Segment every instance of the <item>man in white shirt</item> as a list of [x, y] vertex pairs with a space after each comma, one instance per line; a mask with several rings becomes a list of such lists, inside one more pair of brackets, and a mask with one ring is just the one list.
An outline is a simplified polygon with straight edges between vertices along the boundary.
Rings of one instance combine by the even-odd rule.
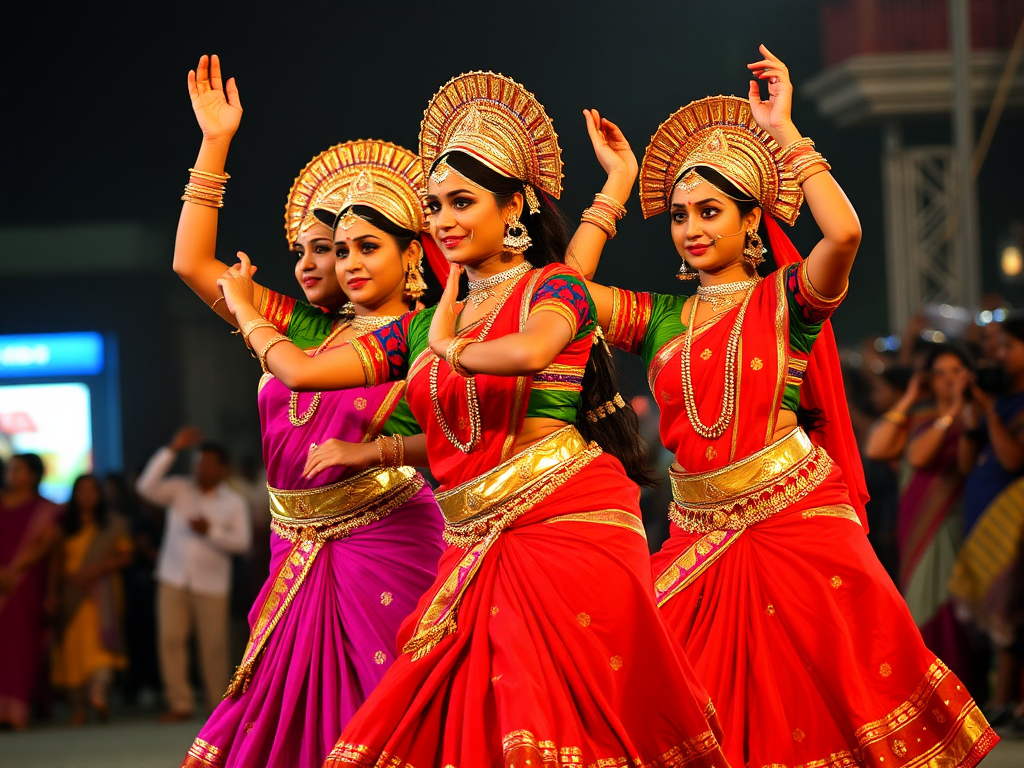
[[[201, 668], [209, 707], [220, 701], [229, 681], [228, 631], [231, 578], [231, 554], [246, 552], [251, 545], [251, 523], [245, 499], [225, 483], [230, 474], [229, 457], [221, 446], [202, 442], [202, 434], [194, 427], [184, 427], [174, 437], [170, 445], [159, 450], [148, 463], [137, 482], [137, 493], [150, 502], [167, 508], [166, 524], [157, 567], [158, 592], [157, 607], [160, 664], [168, 705], [161, 722], [174, 722], [190, 718], [196, 703], [188, 677], [188, 641], [194, 627], [197, 634]], [[192, 476], [167, 476], [180, 451], [199, 445]]]

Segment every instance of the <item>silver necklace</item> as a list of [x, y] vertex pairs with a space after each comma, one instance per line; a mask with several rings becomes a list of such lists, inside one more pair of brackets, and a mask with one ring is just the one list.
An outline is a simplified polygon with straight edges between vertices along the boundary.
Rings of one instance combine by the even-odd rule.
[[359, 337], [377, 330], [399, 319], [400, 316], [392, 316], [382, 315], [378, 316], [368, 315], [360, 316], [356, 315], [349, 322], [349, 326]]
[[493, 288], [513, 278], [517, 278], [534, 268], [529, 262], [525, 261], [513, 267], [486, 278], [468, 282], [469, 291], [464, 301], [473, 302], [474, 308], [478, 308], [484, 301], [495, 296]]

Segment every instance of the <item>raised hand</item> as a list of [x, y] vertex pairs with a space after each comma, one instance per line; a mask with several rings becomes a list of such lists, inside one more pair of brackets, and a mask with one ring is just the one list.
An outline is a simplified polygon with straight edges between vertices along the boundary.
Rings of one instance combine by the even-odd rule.
[[237, 314], [239, 308], [243, 306], [253, 306], [254, 300], [254, 284], [251, 276], [256, 272], [257, 268], [251, 264], [247, 255], [239, 250], [238, 255], [239, 263], [228, 268], [216, 282], [219, 287], [231, 314]]
[[204, 435], [198, 427], [189, 425], [181, 428], [176, 432], [170, 444], [170, 448], [177, 452], [185, 450], [199, 444], [204, 439]]
[[584, 113], [590, 138], [598, 161], [609, 176], [616, 173], [628, 176], [631, 184], [637, 175], [638, 167], [636, 157], [624, 135], [617, 125], [602, 117], [596, 109], [584, 109]]
[[238, 128], [243, 110], [240, 102], [238, 89], [234, 78], [228, 79], [225, 86], [222, 79], [219, 57], [202, 55], [196, 70], [190, 70], [188, 74], [188, 87], [193, 109], [205, 139], [212, 140], [230, 140]]
[[[791, 115], [793, 88], [788, 69], [785, 64], [762, 44], [758, 49], [765, 58], [746, 66], [757, 79], [750, 80], [749, 93], [749, 101], [753, 117], [759, 127], [767, 131], [779, 141], [782, 130], [792, 125]], [[759, 80], [767, 80], [769, 97], [766, 102], [761, 99]]]
[[432, 351], [439, 357], [444, 358], [449, 344], [453, 341], [455, 334], [455, 327], [457, 316], [456, 306], [459, 289], [459, 281], [463, 268], [456, 264], [451, 264], [448, 280], [443, 294], [436, 307], [429, 331], [429, 344]]

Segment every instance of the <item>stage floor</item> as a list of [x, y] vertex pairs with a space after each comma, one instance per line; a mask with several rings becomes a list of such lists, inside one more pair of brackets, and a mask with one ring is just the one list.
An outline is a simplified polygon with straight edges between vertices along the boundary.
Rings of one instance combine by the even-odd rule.
[[[0, 732], [0, 766], [23, 768], [177, 768], [200, 725], [199, 720], [173, 725], [159, 725], [151, 719], [138, 719], [78, 728], [63, 726], [44, 726], [25, 733]], [[1024, 740], [1003, 740], [982, 764], [983, 768], [1019, 768], [1024, 765]]]

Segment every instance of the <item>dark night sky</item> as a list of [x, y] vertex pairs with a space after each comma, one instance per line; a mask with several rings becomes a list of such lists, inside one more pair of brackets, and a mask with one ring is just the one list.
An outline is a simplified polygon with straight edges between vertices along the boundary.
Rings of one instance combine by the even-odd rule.
[[[756, 2], [549, 2], [508, 4], [404, 2], [170, 3], [24, 3], [6, 6], [3, 39], [6, 84], [1, 225], [47, 225], [57, 213], [64, 221], [141, 220], [172, 237], [180, 204], [178, 198], [201, 141], [185, 88], [185, 74], [203, 52], [220, 53], [226, 76], [237, 76], [245, 114], [227, 165], [232, 177], [221, 222], [221, 258], [244, 248], [260, 266], [266, 283], [291, 292], [295, 289], [282, 231], [284, 199], [294, 176], [310, 157], [335, 142], [364, 137], [384, 138], [415, 149], [420, 117], [431, 95], [451, 77], [469, 69], [493, 69], [515, 78], [537, 94], [561, 135], [565, 168], [564, 209], [574, 221], [601, 183], [600, 169], [589, 147], [580, 110], [593, 105], [620, 124], [640, 157], [654, 128], [680, 105], [711, 93], [746, 93], [746, 66], [763, 40], [791, 67], [798, 90], [794, 118], [800, 130], [816, 139], [863, 218], [865, 236], [850, 298], [836, 320], [840, 338], [887, 330], [884, 298], [876, 289], [884, 270], [878, 128], [839, 129], [816, 115], [813, 102], [799, 96], [800, 84], [821, 71], [818, 4], [809, 0], [760, 0]], [[634, 192], [619, 238], [608, 248], [599, 278], [628, 287], [673, 290], [678, 259], [669, 241], [665, 217], [644, 223]], [[806, 209], [793, 238], [804, 251], [815, 241], [816, 229]], [[40, 247], [74, 248], [73, 242]]]

